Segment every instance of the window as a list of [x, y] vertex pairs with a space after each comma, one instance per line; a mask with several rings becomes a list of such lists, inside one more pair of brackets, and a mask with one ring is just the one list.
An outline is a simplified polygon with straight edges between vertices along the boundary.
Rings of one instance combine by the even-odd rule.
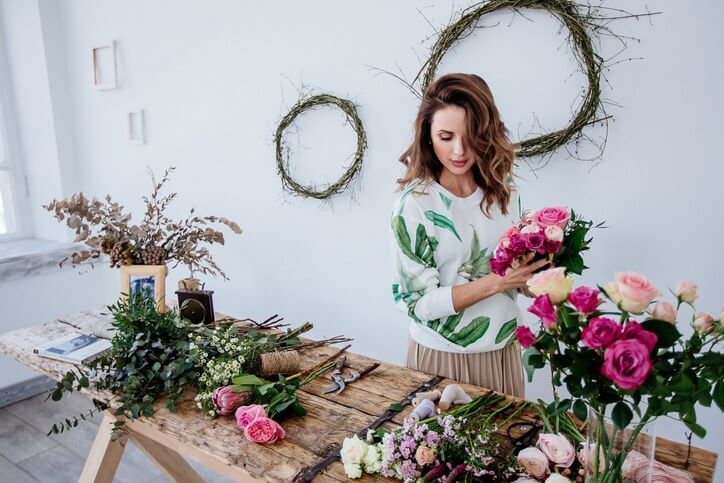
[[18, 215], [19, 211], [19, 202], [18, 195], [20, 194], [17, 181], [21, 178], [18, 169], [18, 163], [13, 163], [9, 151], [7, 140], [7, 131], [1, 111], [0, 113], [0, 239], [8, 238], [23, 234], [21, 228]]

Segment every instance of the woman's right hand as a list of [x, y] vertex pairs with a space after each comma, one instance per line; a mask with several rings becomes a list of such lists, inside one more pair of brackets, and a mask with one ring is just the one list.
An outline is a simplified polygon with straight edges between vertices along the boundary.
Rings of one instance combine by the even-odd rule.
[[[511, 268], [502, 276], [492, 273], [487, 276], [498, 278], [494, 280], [498, 292], [502, 292], [513, 289], [518, 289], [527, 290], [527, 281], [532, 277], [534, 272], [550, 264], [550, 260], [546, 259], [542, 259], [535, 262], [527, 262], [515, 268]], [[530, 254], [529, 259], [533, 257]]]

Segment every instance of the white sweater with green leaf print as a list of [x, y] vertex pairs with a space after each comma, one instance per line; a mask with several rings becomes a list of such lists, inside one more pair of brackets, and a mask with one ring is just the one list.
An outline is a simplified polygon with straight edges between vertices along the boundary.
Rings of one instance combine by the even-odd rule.
[[480, 278], [491, 272], [489, 260], [502, 233], [511, 226], [519, 212], [517, 192], [512, 195], [508, 215], [503, 215], [497, 206], [490, 207], [491, 218], [486, 217], [479, 206], [484, 194], [480, 188], [473, 194], [465, 198], [457, 197], [436, 182], [427, 183], [417, 182], [404, 189], [395, 200], [392, 216], [392, 237], [395, 256], [395, 275], [392, 287], [395, 304], [411, 318], [410, 334], [415, 341], [424, 346], [441, 351], [470, 353], [497, 350], [512, 342], [520, 314], [515, 291], [496, 294], [456, 313], [452, 301], [452, 287]]

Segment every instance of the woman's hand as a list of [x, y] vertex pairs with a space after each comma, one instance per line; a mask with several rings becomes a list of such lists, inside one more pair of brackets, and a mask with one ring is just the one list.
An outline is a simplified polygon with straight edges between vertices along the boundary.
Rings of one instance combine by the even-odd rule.
[[[535, 271], [550, 264], [549, 259], [543, 259], [538, 261], [531, 263], [529, 261], [514, 268], [509, 269], [503, 276], [491, 273], [487, 277], [493, 277], [497, 292], [502, 292], [513, 289], [519, 289], [530, 298], [535, 296], [528, 290], [526, 282], [530, 279]], [[533, 257], [530, 254], [529, 259]]]

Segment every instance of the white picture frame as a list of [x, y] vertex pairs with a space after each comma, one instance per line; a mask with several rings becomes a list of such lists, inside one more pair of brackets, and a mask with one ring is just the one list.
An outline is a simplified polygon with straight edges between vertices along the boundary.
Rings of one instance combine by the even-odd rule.
[[116, 41], [111, 41], [106, 43], [98, 45], [92, 48], [92, 62], [93, 84], [97, 90], [104, 90], [115, 89], [117, 85], [116, 60]]
[[137, 109], [128, 112], [127, 120], [128, 122], [128, 130], [129, 142], [133, 144], [141, 145], [145, 144], [145, 115], [143, 109]]

